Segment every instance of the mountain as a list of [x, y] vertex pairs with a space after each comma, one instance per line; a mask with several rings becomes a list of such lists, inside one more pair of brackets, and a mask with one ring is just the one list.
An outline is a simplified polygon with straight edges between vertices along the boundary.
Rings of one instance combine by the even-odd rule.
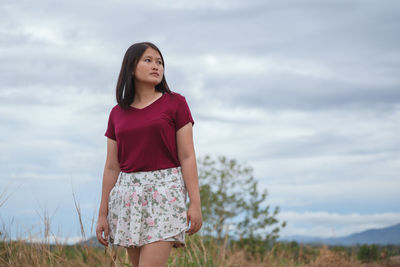
[[[389, 227], [378, 229], [371, 229], [357, 233], [351, 234], [347, 236], [340, 237], [334, 238], [322, 238], [303, 236], [292, 236], [278, 239], [278, 241], [295, 241], [299, 243], [337, 245], [341, 245], [350, 246], [358, 244], [371, 244], [388, 245], [386, 244], [400, 245], [400, 223]], [[95, 236], [88, 240], [80, 243], [81, 245], [86, 244], [90, 246], [100, 247], [103, 248], [103, 246], [98, 242]]]
[[400, 245], [400, 223], [389, 227], [378, 229], [372, 229], [356, 233], [341, 237], [333, 238], [318, 238], [303, 236], [293, 236], [280, 239], [282, 241], [296, 241], [300, 243], [321, 243], [329, 245], [345, 245], [368, 244], [378, 244], [382, 245], [393, 244]]
[[87, 245], [93, 247], [104, 248], [104, 246], [98, 241], [96, 236], [94, 236], [90, 238], [85, 241], [79, 242], [76, 244], [83, 245]]

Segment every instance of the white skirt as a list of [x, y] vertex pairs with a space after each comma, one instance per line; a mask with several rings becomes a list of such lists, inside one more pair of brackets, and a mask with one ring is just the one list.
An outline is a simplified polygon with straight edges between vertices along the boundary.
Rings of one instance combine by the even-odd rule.
[[146, 244], [161, 240], [174, 242], [173, 248], [185, 247], [185, 233], [187, 229], [187, 211], [186, 206], [187, 192], [180, 166], [171, 168], [149, 171], [125, 173], [121, 171], [116, 182], [109, 195], [108, 210], [108, 214], [107, 218], [109, 225], [109, 244], [125, 247], [139, 247]]

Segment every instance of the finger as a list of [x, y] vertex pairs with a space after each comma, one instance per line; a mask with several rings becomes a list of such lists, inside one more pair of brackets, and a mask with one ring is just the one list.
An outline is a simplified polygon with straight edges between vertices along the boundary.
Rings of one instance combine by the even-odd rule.
[[105, 246], [106, 246], [105, 242], [102, 237], [101, 239], [100, 237], [99, 243], [100, 241], [100, 244], [104, 245]]
[[100, 227], [99, 227], [97, 228], [96, 229], [96, 236], [99, 241], [100, 241], [101, 237], [101, 234], [102, 232]]
[[193, 234], [199, 231], [201, 227], [202, 224], [200, 223], [194, 223], [193, 225], [193, 229], [191, 229], [191, 233]]
[[191, 235], [195, 233], [194, 231], [195, 227], [195, 226], [196, 225], [192, 224], [189, 230], [189, 235]]
[[103, 227], [101, 227], [97, 230], [96, 231], [96, 235], [98, 240], [102, 245], [107, 246], [108, 246], [108, 244], [107, 239], [106, 241], [103, 237]]
[[197, 232], [201, 229], [201, 224], [200, 226], [198, 225], [196, 229], [196, 233]]
[[103, 242], [104, 246], [108, 246], [108, 239], [103, 239]]
[[202, 222], [201, 221], [197, 223], [196, 224], [197, 230], [201, 230], [200, 229], [202, 226]]
[[109, 231], [109, 227], [105, 227], [104, 233], [105, 239], [108, 239]]
[[100, 238], [98, 233], [97, 232], [96, 230], [96, 237], [99, 243], [100, 241], [101, 243], [101, 238]]
[[109, 231], [107, 226], [106, 229], [104, 232], [104, 240], [105, 246], [109, 246], [108, 245]]
[[99, 242], [100, 243], [104, 245], [104, 242], [102, 236], [102, 231], [96, 231], [96, 235]]
[[100, 243], [105, 246], [108, 246], [108, 243], [106, 241], [102, 240], [101, 239]]

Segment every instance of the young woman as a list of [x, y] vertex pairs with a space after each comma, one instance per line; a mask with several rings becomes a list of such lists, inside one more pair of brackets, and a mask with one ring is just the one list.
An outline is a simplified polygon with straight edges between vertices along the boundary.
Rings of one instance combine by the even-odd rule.
[[[109, 244], [126, 247], [133, 266], [165, 266], [172, 248], [185, 247], [185, 233], [192, 235], [202, 227], [202, 219], [197, 169], [192, 130], [194, 123], [189, 107], [184, 96], [169, 89], [164, 74], [164, 61], [160, 50], [151, 42], [142, 42], [131, 45], [125, 53], [116, 89], [117, 104], [111, 110], [105, 135], [107, 139], [107, 157], [104, 170], [101, 201], [96, 231], [97, 238], [105, 247]], [[190, 199], [190, 206], [186, 208], [187, 193]]]

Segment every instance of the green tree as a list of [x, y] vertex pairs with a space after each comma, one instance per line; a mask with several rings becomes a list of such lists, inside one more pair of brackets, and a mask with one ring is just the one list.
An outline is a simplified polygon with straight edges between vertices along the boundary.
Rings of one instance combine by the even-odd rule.
[[369, 262], [378, 260], [379, 255], [377, 246], [373, 244], [371, 245], [363, 244], [360, 248], [357, 255], [359, 260], [366, 262]]
[[[264, 240], [274, 240], [279, 236], [278, 234], [281, 227], [285, 227], [286, 222], [281, 223], [280, 226], [276, 216], [279, 211], [279, 207], [276, 207], [271, 214], [269, 205], [264, 206], [267, 195], [267, 190], [264, 190], [261, 194], [258, 190], [258, 184], [253, 175], [253, 168], [249, 166], [243, 166], [239, 164], [233, 159], [228, 160], [225, 156], [219, 156], [215, 161], [208, 155], [202, 158], [198, 158], [200, 191], [202, 203], [203, 226], [201, 230], [211, 235], [216, 231], [218, 238], [222, 238], [224, 229], [229, 225], [233, 226], [236, 234], [242, 238]], [[276, 226], [271, 230], [267, 232], [267, 227]]]

